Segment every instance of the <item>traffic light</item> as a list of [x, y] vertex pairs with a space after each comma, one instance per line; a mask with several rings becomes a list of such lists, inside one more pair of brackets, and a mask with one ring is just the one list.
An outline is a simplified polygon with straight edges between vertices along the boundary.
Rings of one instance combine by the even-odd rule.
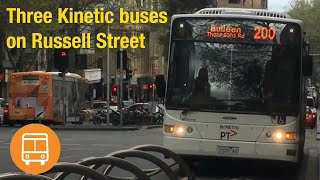
[[58, 70], [62, 72], [64, 72], [68, 69], [69, 61], [69, 51], [66, 49], [54, 49], [54, 67]]
[[148, 89], [151, 90], [154, 88], [154, 84], [148, 84]]
[[[123, 69], [126, 70], [127, 68], [127, 60], [128, 62], [127, 51], [125, 50], [123, 50]], [[117, 69], [120, 69], [120, 50], [118, 50], [117, 53]]]
[[112, 95], [117, 95], [117, 86], [113, 86], [115, 87], [112, 87]]

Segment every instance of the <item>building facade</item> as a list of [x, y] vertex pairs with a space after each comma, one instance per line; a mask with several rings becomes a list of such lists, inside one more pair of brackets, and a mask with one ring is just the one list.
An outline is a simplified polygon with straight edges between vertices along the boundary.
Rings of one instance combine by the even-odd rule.
[[261, 9], [267, 9], [268, 7], [268, 0], [218, 0], [217, 3], [217, 7], [222, 7], [239, 8], [244, 8]]
[[[115, 22], [108, 27], [107, 25], [102, 26], [94, 25], [92, 27], [78, 28], [92, 33], [97, 29], [101, 32], [105, 33], [109, 31], [113, 36], [125, 36], [129, 37], [134, 36], [138, 36], [143, 33], [146, 38], [145, 41], [145, 48], [139, 48], [135, 49], [131, 48], [126, 49], [128, 58], [127, 67], [128, 70], [132, 71], [132, 76], [135, 81], [130, 81], [130, 79], [123, 79], [124, 94], [123, 92], [124, 100], [132, 99], [136, 102], [147, 101], [151, 101], [151, 94], [147, 87], [147, 85], [154, 82], [154, 77], [159, 74], [164, 74], [166, 71], [165, 59], [162, 55], [163, 47], [159, 44], [159, 39], [162, 33], [161, 29], [154, 27], [157, 25], [141, 24], [119, 24]], [[120, 72], [117, 68], [117, 49], [102, 49], [95, 48], [91, 49], [81, 50], [77, 53], [77, 59], [76, 72], [83, 75], [91, 69], [101, 70], [101, 82], [93, 81], [91, 87], [93, 92], [93, 99], [102, 99], [106, 100], [107, 94], [107, 77], [108, 61], [107, 57], [109, 52], [110, 90], [114, 87], [119, 85]], [[132, 11], [160, 11], [160, 3], [155, 0], [131, 0], [129, 1], [122, 1], [120, 6]], [[92, 47], [95, 47], [95, 41], [93, 38], [92, 43]], [[99, 6], [108, 6], [99, 4]], [[137, 82], [138, 83], [130, 84], [133, 82]]]

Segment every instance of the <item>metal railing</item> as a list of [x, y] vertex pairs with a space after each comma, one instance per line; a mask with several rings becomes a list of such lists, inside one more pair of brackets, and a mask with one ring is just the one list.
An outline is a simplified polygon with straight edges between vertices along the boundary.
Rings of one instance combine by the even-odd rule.
[[[113, 152], [103, 157], [90, 157], [82, 160], [76, 163], [58, 163], [46, 173], [40, 175], [36, 175], [17, 173], [12, 173], [0, 174], [0, 180], [63, 180], [72, 174], [76, 174], [80, 175], [80, 180], [85, 180], [89, 179], [98, 180], [129, 180], [134, 179], [145, 180], [149, 180], [154, 176], [160, 173], [165, 173], [167, 177], [166, 179], [173, 180], [194, 180], [194, 176], [189, 167], [181, 157], [175, 153], [163, 147], [155, 145], [139, 145], [141, 146], [136, 146], [130, 149]], [[157, 168], [149, 169], [143, 169], [125, 159], [131, 157], [148, 161], [157, 166]], [[115, 167], [129, 172], [136, 177], [116, 177], [110, 175], [112, 171]], [[171, 164], [154, 155], [154, 153], [161, 154], [162, 158], [170, 159]], [[48, 177], [47, 174], [55, 174], [54, 177]], [[173, 168], [178, 166], [178, 172]]]

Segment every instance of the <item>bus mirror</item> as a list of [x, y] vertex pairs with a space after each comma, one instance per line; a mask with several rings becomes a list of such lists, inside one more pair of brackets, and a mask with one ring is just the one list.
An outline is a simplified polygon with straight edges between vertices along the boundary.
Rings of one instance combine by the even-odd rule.
[[309, 55], [305, 56], [304, 56], [302, 65], [303, 71], [304, 76], [312, 76], [313, 70], [313, 57]]

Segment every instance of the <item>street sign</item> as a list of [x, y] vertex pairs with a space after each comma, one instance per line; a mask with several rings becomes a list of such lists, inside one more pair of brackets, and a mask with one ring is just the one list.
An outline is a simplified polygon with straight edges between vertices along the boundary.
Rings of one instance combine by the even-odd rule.
[[130, 80], [130, 84], [133, 85], [137, 85], [138, 83], [137, 82], [137, 78], [136, 77], [132, 77]]

